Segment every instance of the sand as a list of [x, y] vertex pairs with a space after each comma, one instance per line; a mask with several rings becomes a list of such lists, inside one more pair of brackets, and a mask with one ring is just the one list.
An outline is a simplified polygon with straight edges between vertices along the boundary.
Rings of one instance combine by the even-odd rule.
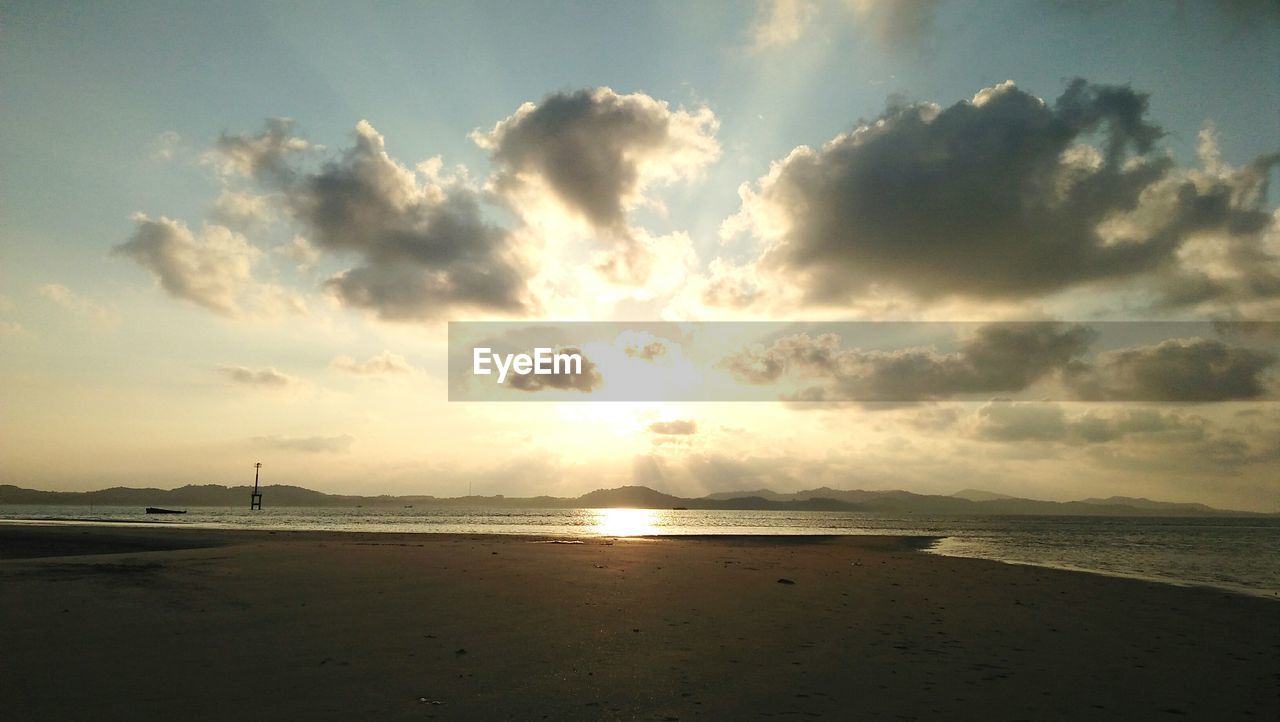
[[606, 539], [564, 544], [523, 537], [207, 531], [169, 528], [0, 525], [0, 716], [7, 720], [86, 719], [731, 719], [828, 717], [851, 719], [1280, 719], [1280, 602], [1220, 592], [922, 553], [917, 540], [887, 537]]

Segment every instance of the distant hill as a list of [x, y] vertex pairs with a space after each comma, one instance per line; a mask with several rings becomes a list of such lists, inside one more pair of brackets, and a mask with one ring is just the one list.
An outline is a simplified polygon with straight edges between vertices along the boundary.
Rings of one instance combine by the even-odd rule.
[[670, 495], [642, 486], [626, 486], [613, 489], [598, 489], [576, 498], [582, 507], [591, 507], [666, 508], [683, 505], [684, 499]]
[[1099, 505], [1117, 505], [1144, 509], [1164, 511], [1207, 512], [1214, 512], [1214, 509], [1203, 504], [1195, 503], [1179, 503], [1154, 501], [1150, 499], [1118, 496], [1112, 496], [1104, 499], [1094, 498], [1084, 499], [1083, 503]]
[[780, 494], [768, 489], [758, 489], [749, 491], [740, 491], [718, 492], [710, 494], [702, 498], [720, 500], [752, 497], [774, 501], [784, 501], [790, 499], [791, 495]]
[[951, 496], [972, 501], [988, 501], [1004, 499], [1012, 499], [1017, 497], [976, 489], [963, 489], [952, 494]]
[[[575, 498], [542, 496], [534, 497], [474, 496], [445, 498], [429, 496], [374, 496], [334, 495], [289, 485], [262, 486], [265, 507], [399, 507], [408, 505], [430, 507], [583, 508], [670, 508], [746, 510], [858, 511], [905, 514], [1129, 516], [1280, 516], [1273, 514], [1219, 510], [1200, 504], [1160, 502], [1142, 498], [1116, 497], [1068, 502], [1058, 502], [1024, 499], [969, 489], [950, 496], [918, 494], [901, 490], [842, 490], [825, 487], [790, 493], [780, 493], [765, 489], [739, 492], [720, 492], [699, 498], [682, 498], [641, 486], [599, 489]], [[41, 491], [0, 484], [0, 505], [159, 506], [169, 508], [212, 506], [248, 506], [250, 486], [229, 487], [207, 484], [170, 489], [117, 487], [88, 492]]]
[[[824, 502], [820, 508], [832, 508], [833, 504], [848, 510], [909, 514], [1016, 515], [1120, 516], [1156, 516], [1161, 515], [1184, 516], [1204, 515], [1213, 516], [1269, 516], [1261, 513], [1220, 510], [1201, 504], [1182, 504], [1123, 497], [1066, 502], [1056, 502], [1021, 498], [973, 489], [967, 489], [948, 496], [919, 494], [902, 490], [843, 490], [822, 487], [785, 494], [764, 490], [733, 492], [720, 492], [704, 497], [719, 504], [732, 504], [747, 496], [760, 502], [766, 499], [776, 504], [791, 503]], [[766, 508], [758, 503], [754, 508]]]

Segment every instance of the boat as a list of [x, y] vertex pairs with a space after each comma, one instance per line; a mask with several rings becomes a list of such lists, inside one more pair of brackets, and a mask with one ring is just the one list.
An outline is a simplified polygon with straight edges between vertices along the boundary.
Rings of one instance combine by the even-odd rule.
[[183, 514], [187, 513], [186, 510], [174, 510], [155, 507], [146, 507], [145, 513], [150, 514]]

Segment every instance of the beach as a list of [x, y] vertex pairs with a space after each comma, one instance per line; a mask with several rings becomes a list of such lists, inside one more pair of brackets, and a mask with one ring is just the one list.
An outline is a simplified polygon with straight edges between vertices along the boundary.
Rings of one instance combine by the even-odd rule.
[[833, 717], [864, 719], [1275, 719], [1280, 713], [1280, 602], [1219, 591], [921, 553], [925, 539], [883, 536], [608, 538], [570, 540], [518, 536], [207, 530], [138, 525], [109, 526], [0, 524], [0, 692], [6, 719], [717, 719]]

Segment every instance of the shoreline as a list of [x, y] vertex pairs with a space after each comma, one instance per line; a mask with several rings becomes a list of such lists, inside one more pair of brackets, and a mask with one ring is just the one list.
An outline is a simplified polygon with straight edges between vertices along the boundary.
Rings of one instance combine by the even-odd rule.
[[[485, 532], [475, 533], [419, 531], [366, 531], [327, 529], [253, 529], [178, 522], [142, 520], [125, 520], [10, 518], [0, 520], [0, 526], [36, 527], [143, 528], [273, 535], [282, 534], [404, 535], [467, 538], [506, 537], [553, 540], [646, 539], [720, 540], [735, 539], [778, 539], [816, 537], [837, 539], [850, 538], [889, 537], [902, 540], [916, 551], [945, 558], [970, 559], [1014, 566], [1050, 570], [1159, 584], [1181, 589], [1201, 589], [1238, 595], [1245, 597], [1280, 602], [1280, 591], [1234, 585], [1214, 584], [1201, 581], [1029, 561], [937, 552], [937, 547], [954, 535], [822, 534], [769, 534], [759, 533], [693, 534], [587, 535], [539, 534], [523, 532]], [[7, 557], [0, 548], [0, 562]]]
[[[852, 539], [859, 540], [859, 546], [880, 550], [923, 551], [946, 536], [872, 534], [680, 534], [590, 535], [575, 536], [554, 534], [429, 532], [227, 528], [140, 521], [129, 522], [77, 520], [56, 521], [0, 519], [0, 561], [58, 557], [207, 548], [269, 542], [333, 542], [390, 544], [417, 541], [498, 541], [554, 543], [611, 544], [624, 541], [729, 543], [742, 545], [785, 546], [829, 543]], [[71, 549], [90, 549], [76, 554], [41, 554], [37, 556], [13, 556], [4, 552], [8, 549], [22, 549], [23, 535], [13, 530], [35, 530], [27, 536], [53, 550], [62, 543]], [[106, 531], [111, 539], [94, 539], [91, 547], [81, 543], [73, 531], [79, 528]], [[192, 537], [180, 545], [168, 544], [152, 536], [139, 537], [133, 533], [144, 531]]]
[[196, 718], [449, 719], [491, 718], [558, 719], [746, 718], [801, 715], [866, 718], [990, 719], [1239, 718], [1280, 715], [1273, 682], [1280, 677], [1280, 608], [1269, 601], [1230, 593], [919, 552], [920, 538], [887, 536], [579, 538], [480, 535], [219, 530], [129, 527], [0, 525], [0, 551], [94, 549], [101, 553], [0, 559], [0, 615], [13, 622], [0, 628], [0, 694], [19, 719], [76, 718], [90, 708], [99, 719], [165, 719], [177, 705]]

